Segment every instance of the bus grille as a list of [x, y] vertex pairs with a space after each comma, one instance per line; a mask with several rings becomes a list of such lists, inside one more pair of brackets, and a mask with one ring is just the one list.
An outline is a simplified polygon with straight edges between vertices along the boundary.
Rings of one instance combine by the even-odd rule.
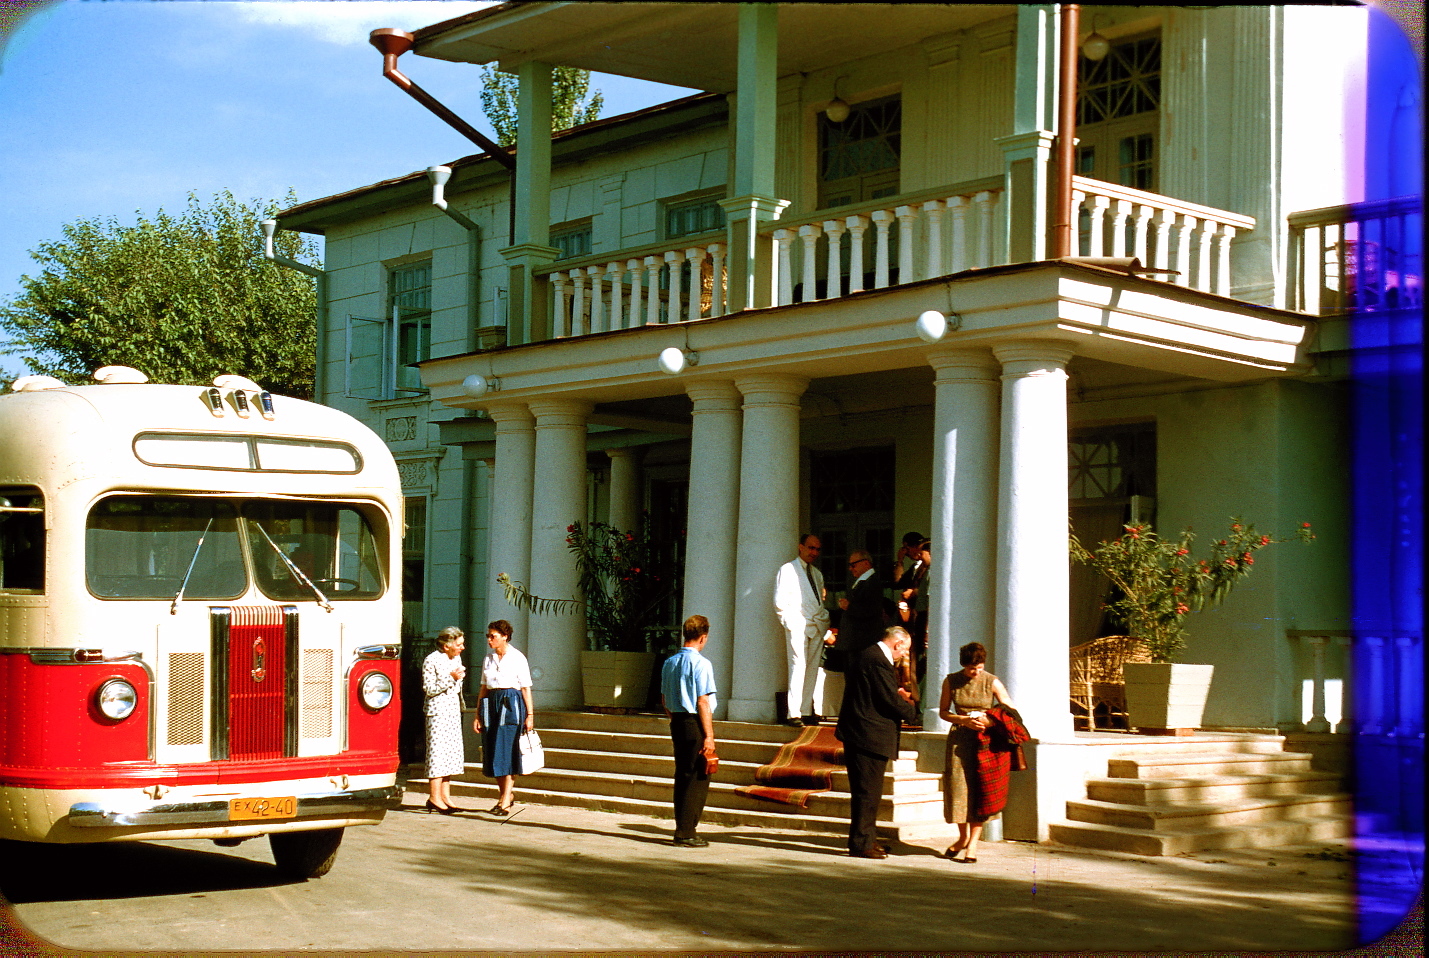
[[332, 735], [333, 717], [333, 652], [329, 649], [310, 649], [302, 652], [302, 685], [301, 736], [307, 739], [325, 739]]
[[199, 652], [173, 652], [168, 655], [167, 745], [195, 745], [203, 743], [204, 725], [204, 675], [205, 655]]
[[297, 752], [297, 608], [289, 606], [237, 606], [211, 608], [211, 626], [214, 682], [211, 733], [211, 752], [214, 759], [253, 760], [296, 756]]

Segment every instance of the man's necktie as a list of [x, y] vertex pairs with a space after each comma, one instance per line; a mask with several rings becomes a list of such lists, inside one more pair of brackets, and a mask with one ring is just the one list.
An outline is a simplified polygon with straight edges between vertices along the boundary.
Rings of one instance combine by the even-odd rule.
[[806, 576], [810, 585], [812, 593], [817, 602], [820, 598], [819, 591], [812, 573], [812, 567], [810, 563], [805, 563]]

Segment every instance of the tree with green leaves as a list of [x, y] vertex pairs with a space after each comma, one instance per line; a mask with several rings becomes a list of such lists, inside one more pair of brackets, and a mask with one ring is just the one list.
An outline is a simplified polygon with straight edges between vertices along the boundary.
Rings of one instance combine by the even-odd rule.
[[[603, 106], [603, 93], [589, 90], [590, 71], [567, 66], [555, 66], [552, 72], [552, 132], [559, 131], [598, 119]], [[516, 142], [518, 124], [517, 95], [519, 83], [514, 75], [500, 72], [490, 65], [482, 68], [481, 100], [484, 111], [496, 134], [497, 143], [508, 146]]]
[[[121, 224], [115, 217], [84, 219], [64, 225], [61, 240], [43, 243], [29, 254], [42, 268], [38, 276], [21, 276], [22, 294], [0, 302], [0, 328], [11, 340], [0, 348], [6, 354], [22, 356], [30, 371], [74, 384], [86, 382], [97, 367], [114, 364], [136, 367], [156, 382], [206, 384], [223, 373], [243, 375], [276, 393], [304, 398], [313, 396], [316, 292], [313, 278], [263, 259], [261, 221], [297, 199], [291, 191], [281, 202], [253, 199], [244, 205], [225, 190], [205, 205], [191, 192], [185, 211], [175, 216], [161, 210], [151, 218], [140, 213], [134, 225]], [[316, 244], [294, 233], [279, 232], [274, 249], [287, 258], [316, 265]]]

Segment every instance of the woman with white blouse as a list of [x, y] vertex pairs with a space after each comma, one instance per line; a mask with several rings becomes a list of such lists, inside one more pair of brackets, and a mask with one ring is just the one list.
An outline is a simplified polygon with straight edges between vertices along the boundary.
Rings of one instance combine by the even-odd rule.
[[498, 780], [499, 791], [498, 802], [490, 811], [497, 816], [509, 816], [513, 802], [514, 778], [519, 768], [519, 741], [521, 732], [534, 730], [530, 669], [526, 657], [510, 644], [513, 628], [507, 620], [497, 620], [487, 625], [486, 638], [490, 650], [483, 661], [482, 677], [473, 729], [482, 735], [483, 773]]
[[446, 627], [437, 637], [438, 648], [427, 656], [423, 665], [424, 712], [426, 725], [427, 772], [429, 784], [429, 796], [425, 806], [428, 811], [451, 814], [459, 809], [450, 803], [450, 778], [464, 771], [465, 761], [461, 729], [461, 689], [466, 670], [460, 656], [465, 647], [463, 631], [455, 627]]

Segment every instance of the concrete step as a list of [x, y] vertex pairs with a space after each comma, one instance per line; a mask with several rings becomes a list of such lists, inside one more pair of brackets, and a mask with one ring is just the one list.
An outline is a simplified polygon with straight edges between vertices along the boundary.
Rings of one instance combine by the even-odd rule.
[[[670, 755], [672, 747], [667, 723], [661, 734], [649, 734], [644, 732], [559, 728], [539, 728], [542, 744], [548, 751], [553, 748], [645, 755]], [[717, 748], [721, 761], [744, 762], [760, 765], [773, 761], [784, 742], [769, 742], [720, 737], [716, 729]], [[900, 755], [901, 765], [895, 761], [895, 772], [906, 765], [909, 770], [916, 766], [916, 751], [909, 750]]]
[[1285, 735], [1234, 732], [1218, 733], [1197, 732], [1194, 737], [1134, 735], [1123, 736], [1123, 742], [1114, 754], [1117, 758], [1159, 754], [1235, 753], [1260, 754], [1283, 752], [1285, 747]]
[[1164, 831], [1079, 822], [1054, 823], [1049, 826], [1051, 841], [1077, 847], [1107, 850], [1147, 856], [1167, 856], [1207, 850], [1242, 848], [1268, 848], [1314, 841], [1327, 841], [1345, 838], [1352, 834], [1352, 822], [1347, 816], [1334, 815], [1317, 818], [1275, 821], [1234, 826]]
[[[611, 733], [633, 733], [657, 736], [669, 741], [669, 722], [663, 714], [646, 713], [622, 715], [560, 710], [544, 711], [537, 709], [535, 717], [536, 726], [543, 736], [548, 729], [580, 730]], [[717, 741], [734, 741], [771, 743], [777, 746], [793, 740], [802, 733], [802, 729], [787, 726], [723, 721], [714, 721], [714, 731]]]
[[[609, 775], [637, 775], [668, 778], [674, 775], [674, 760], [672, 755], [655, 755], [600, 751], [578, 748], [554, 748], [547, 746], [545, 752], [547, 769], [566, 769], [601, 773]], [[890, 794], [923, 794], [940, 792], [941, 775], [916, 772], [916, 763], [911, 757], [895, 762], [888, 779]], [[752, 785], [756, 770], [766, 762], [732, 761], [725, 757], [727, 743], [720, 743], [721, 757], [718, 780], [737, 785]], [[839, 768], [833, 774], [831, 782], [833, 790], [848, 792], [847, 772]]]
[[1327, 772], [1310, 771], [1278, 773], [1211, 776], [1203, 778], [1090, 778], [1087, 783], [1087, 798], [1099, 801], [1133, 805], [1203, 803], [1258, 797], [1332, 793], [1341, 787], [1341, 777]]
[[1121, 804], [1088, 799], [1067, 802], [1067, 817], [1070, 821], [1119, 827], [1137, 830], [1180, 831], [1236, 826], [1258, 825], [1273, 822], [1348, 816], [1352, 809], [1352, 797], [1344, 793], [1323, 795], [1300, 795], [1251, 798], [1207, 804]]
[[1126, 779], [1171, 778], [1205, 778], [1223, 775], [1310, 772], [1311, 756], [1307, 754], [1280, 752], [1249, 753], [1201, 752], [1185, 751], [1142, 754], [1108, 759], [1108, 777]]

